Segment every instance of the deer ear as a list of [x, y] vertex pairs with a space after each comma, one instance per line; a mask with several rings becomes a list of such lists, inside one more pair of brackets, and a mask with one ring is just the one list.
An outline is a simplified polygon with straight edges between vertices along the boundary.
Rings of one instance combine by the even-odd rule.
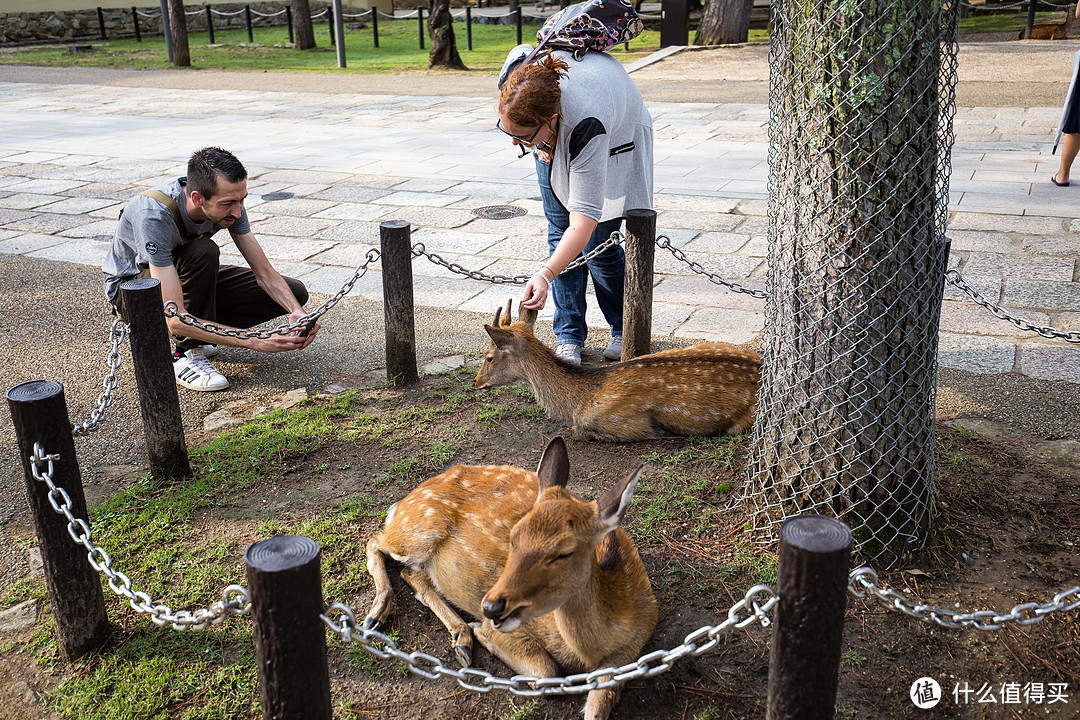
[[548, 445], [542, 456], [537, 469], [537, 473], [539, 480], [539, 488], [538, 497], [547, 488], [556, 486], [565, 487], [568, 480], [569, 470], [569, 462], [564, 439], [560, 436], [555, 436]]
[[489, 325], [485, 325], [484, 328], [494, 344], [501, 350], [509, 350], [515, 343], [515, 336], [510, 332], [500, 327], [496, 327]]
[[[526, 309], [522, 303], [519, 303], [518, 312], [518, 322], [521, 322], [527, 325], [530, 329], [533, 327], [538, 316], [538, 310], [532, 309]], [[508, 316], [509, 314], [509, 306], [508, 308]]]
[[602, 533], [612, 532], [621, 522], [630, 504], [635, 488], [643, 470], [643, 465], [639, 467], [610, 489], [597, 501], [597, 519], [600, 524]]

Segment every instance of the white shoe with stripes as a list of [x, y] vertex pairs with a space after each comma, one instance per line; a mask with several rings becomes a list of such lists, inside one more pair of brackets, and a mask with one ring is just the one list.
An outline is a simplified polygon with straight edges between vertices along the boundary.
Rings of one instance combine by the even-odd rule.
[[219, 372], [206, 358], [202, 346], [187, 350], [182, 356], [174, 359], [174, 373], [177, 384], [189, 389], [200, 391], [218, 391], [228, 388], [230, 384], [226, 377]]

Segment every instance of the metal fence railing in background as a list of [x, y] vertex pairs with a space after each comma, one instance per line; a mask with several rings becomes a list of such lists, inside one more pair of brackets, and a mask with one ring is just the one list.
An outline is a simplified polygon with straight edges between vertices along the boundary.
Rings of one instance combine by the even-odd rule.
[[774, 6], [770, 67], [769, 297], [766, 306], [762, 382], [743, 499], [758, 530], [772, 539], [783, 520], [809, 511], [830, 515], [847, 522], [862, 553], [890, 561], [926, 540], [932, 520], [937, 337], [946, 257], [944, 238], [957, 65], [956, 4], [946, 0], [867, 0], [863, 2], [780, 0]]

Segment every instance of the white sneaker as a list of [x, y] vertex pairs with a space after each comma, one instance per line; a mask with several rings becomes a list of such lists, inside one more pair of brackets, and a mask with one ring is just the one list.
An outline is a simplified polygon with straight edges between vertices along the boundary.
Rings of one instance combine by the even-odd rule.
[[607, 359], [617, 361], [621, 359], [622, 347], [622, 335], [614, 336], [602, 355]]
[[570, 343], [556, 345], [555, 351], [556, 357], [570, 364], [580, 366], [581, 364], [581, 356], [582, 348], [578, 345]]
[[198, 391], [216, 391], [228, 388], [230, 384], [226, 377], [219, 372], [206, 358], [202, 346], [187, 350], [182, 357], [174, 359], [174, 373], [177, 383], [183, 387]]
[[202, 346], [203, 353], [206, 358], [210, 359], [216, 357], [220, 352], [219, 348], [215, 345], [211, 344], [207, 344]]

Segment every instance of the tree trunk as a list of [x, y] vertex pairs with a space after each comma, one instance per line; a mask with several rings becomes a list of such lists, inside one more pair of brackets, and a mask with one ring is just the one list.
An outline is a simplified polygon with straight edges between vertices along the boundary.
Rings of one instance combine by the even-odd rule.
[[190, 54], [186, 24], [186, 18], [183, 0], [168, 0], [170, 34], [173, 51], [173, 63], [179, 67], [187, 67], [191, 66]]
[[457, 50], [453, 28], [449, 0], [430, 0], [427, 24], [431, 45], [429, 56], [429, 68], [438, 67], [444, 67], [449, 69], [464, 70], [468, 69], [463, 63]]
[[289, 0], [292, 12], [294, 31], [294, 47], [298, 50], [304, 50], [311, 49], [316, 47], [315, 37], [311, 15], [309, 0]]
[[745, 43], [748, 38], [748, 33], [753, 0], [710, 0], [703, 13], [693, 43], [700, 46]]
[[900, 553], [909, 543], [924, 542], [932, 518], [937, 334], [944, 270], [941, 240], [945, 231], [956, 63], [955, 8], [921, 0], [783, 0], [774, 10], [770, 197], [770, 266], [763, 376], [746, 497], [757, 505], [756, 521], [773, 528], [784, 519], [811, 510], [845, 519], [866, 554]]

